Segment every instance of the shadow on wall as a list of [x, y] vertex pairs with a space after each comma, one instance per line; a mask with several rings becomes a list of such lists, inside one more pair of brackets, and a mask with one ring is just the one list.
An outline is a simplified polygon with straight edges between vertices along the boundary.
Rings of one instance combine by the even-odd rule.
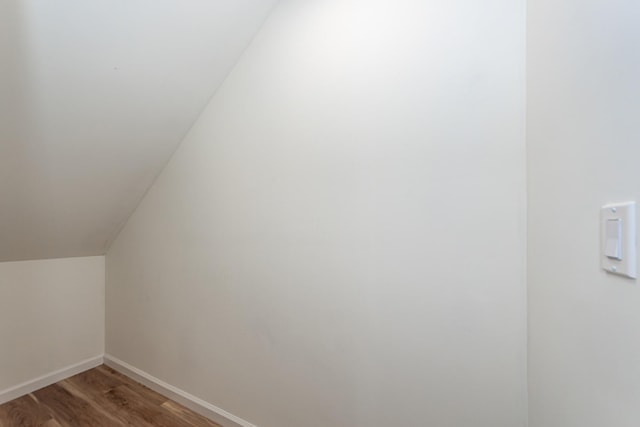
[[[51, 213], [37, 205], [33, 195], [44, 192], [53, 199], [57, 196], [46, 178], [50, 172], [46, 170], [46, 163], [38, 160], [46, 157], [41, 142], [45, 136], [42, 131], [41, 120], [38, 109], [37, 70], [33, 42], [30, 38], [31, 29], [30, 10], [33, 6], [29, 1], [13, 0], [0, 1], [0, 196], [5, 207], [12, 207], [0, 210], [0, 233], [3, 237], [3, 248], [10, 248], [15, 253], [22, 253], [25, 246], [33, 244], [23, 237], [37, 234], [32, 232], [36, 224], [52, 223], [40, 220]], [[46, 240], [37, 243], [46, 246]], [[49, 235], [45, 230], [40, 230], [45, 235]]]

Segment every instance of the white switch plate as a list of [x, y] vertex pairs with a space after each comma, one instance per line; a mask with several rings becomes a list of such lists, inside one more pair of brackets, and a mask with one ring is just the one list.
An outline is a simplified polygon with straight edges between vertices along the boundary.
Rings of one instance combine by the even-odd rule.
[[617, 204], [609, 204], [602, 207], [601, 212], [601, 267], [609, 273], [623, 276], [634, 279], [637, 278], [636, 207], [636, 202], [626, 202]]

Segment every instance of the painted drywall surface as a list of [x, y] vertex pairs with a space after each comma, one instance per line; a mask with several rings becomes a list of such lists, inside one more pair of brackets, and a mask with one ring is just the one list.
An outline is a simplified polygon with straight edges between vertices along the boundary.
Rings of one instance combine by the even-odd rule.
[[104, 352], [104, 285], [105, 281], [104, 256], [95, 257], [0, 263], [0, 341], [2, 348], [0, 352], [0, 390], [4, 390], [73, 365], [93, 357], [101, 356]]
[[434, 1], [338, 1], [282, 2], [159, 178], [107, 254], [107, 353], [262, 427], [361, 426], [517, 427], [526, 425], [525, 348], [524, 3], [501, 0]]
[[640, 200], [640, 128], [638, 119], [640, 111], [640, 59], [638, 49], [640, 10], [635, 2], [598, 0], [587, 2], [572, 0], [558, 2], [543, 0], [528, 3], [528, 97], [529, 219], [530, 406], [531, 427], [630, 427], [640, 425], [640, 341], [637, 336], [640, 323], [640, 289], [638, 282], [608, 275], [599, 269], [599, 208], [609, 202]]
[[103, 255], [125, 222], [264, 20], [275, 0], [133, 0], [127, 1], [95, 0], [88, 2], [77, 0], [2, 0], [0, 8], [0, 197], [2, 204], [0, 211], [0, 261]]

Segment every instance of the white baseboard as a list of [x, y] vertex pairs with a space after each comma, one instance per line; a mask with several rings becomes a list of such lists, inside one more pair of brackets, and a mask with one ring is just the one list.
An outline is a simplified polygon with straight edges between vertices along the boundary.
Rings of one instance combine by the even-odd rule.
[[104, 355], [104, 363], [115, 370], [135, 380], [153, 390], [179, 403], [197, 413], [204, 416], [225, 427], [256, 427], [256, 426], [209, 403], [163, 381], [110, 355]]
[[103, 364], [103, 355], [85, 360], [73, 365], [42, 376], [7, 389], [0, 391], [0, 405], [43, 388], [70, 377], [94, 368]]

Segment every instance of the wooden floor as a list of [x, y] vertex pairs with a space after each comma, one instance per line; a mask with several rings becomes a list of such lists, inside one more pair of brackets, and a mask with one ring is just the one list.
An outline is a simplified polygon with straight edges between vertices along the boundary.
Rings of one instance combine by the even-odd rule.
[[99, 367], [75, 376], [0, 406], [0, 427], [101, 427], [105, 426], [168, 427], [220, 427], [219, 425], [195, 413], [103, 365]]

